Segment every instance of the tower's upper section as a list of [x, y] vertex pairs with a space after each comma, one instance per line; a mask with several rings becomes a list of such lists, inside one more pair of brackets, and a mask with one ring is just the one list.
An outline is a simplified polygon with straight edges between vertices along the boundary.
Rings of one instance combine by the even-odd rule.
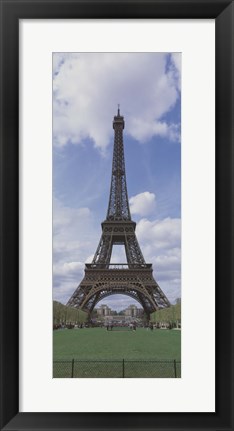
[[118, 106], [118, 111], [116, 116], [114, 116], [113, 124], [114, 132], [114, 146], [113, 153], [112, 172], [110, 193], [109, 202], [106, 220], [113, 221], [127, 221], [131, 220], [127, 191], [125, 168], [124, 152], [123, 137], [124, 121], [124, 117], [120, 115], [120, 110]]
[[124, 122], [124, 117], [120, 115], [120, 109], [118, 104], [118, 109], [117, 116], [114, 116], [113, 124], [113, 128], [114, 130], [119, 127], [123, 128], [122, 129], [123, 131], [125, 123]]

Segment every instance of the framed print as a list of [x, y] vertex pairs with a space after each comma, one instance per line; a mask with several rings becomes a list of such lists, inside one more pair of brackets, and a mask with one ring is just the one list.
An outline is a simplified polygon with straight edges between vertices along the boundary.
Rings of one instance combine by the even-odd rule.
[[1, 151], [1, 217], [1, 429], [106, 429], [233, 429], [233, 267], [232, 207], [233, 175], [232, 131], [233, 127], [233, 1], [189, 2], [145, 2], [15, 1], [1, 0], [1, 75], [1, 128], [2, 132]]

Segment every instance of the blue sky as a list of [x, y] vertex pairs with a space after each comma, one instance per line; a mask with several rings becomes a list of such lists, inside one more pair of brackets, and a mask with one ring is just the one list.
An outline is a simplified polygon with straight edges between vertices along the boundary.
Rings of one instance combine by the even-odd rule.
[[[101, 223], [106, 217], [110, 186], [113, 144], [113, 136], [112, 122], [119, 102], [121, 113], [125, 118], [124, 141], [127, 183], [132, 219], [137, 222], [136, 233], [146, 261], [153, 264], [155, 278], [172, 303], [180, 294], [180, 275], [181, 159], [180, 133], [181, 111], [180, 84], [181, 61], [180, 54], [156, 53], [127, 54], [89, 53], [53, 53], [53, 294], [53, 298], [65, 304], [83, 277], [84, 271], [84, 263], [91, 261], [101, 235]], [[134, 302], [130, 297], [115, 295], [103, 301], [115, 309], [121, 309]], [[123, 248], [115, 247], [112, 260], [116, 262], [123, 261]]]

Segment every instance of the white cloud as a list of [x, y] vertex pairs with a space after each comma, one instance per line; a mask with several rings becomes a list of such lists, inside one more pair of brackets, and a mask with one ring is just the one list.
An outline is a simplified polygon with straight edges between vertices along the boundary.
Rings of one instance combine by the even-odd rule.
[[83, 260], [86, 251], [88, 257], [89, 253], [90, 238], [90, 234], [93, 230], [92, 225], [92, 215], [89, 208], [72, 208], [68, 206], [64, 206], [58, 199], [54, 199], [53, 208], [53, 245], [54, 257], [60, 254], [67, 257], [70, 256], [73, 260], [76, 256], [78, 261], [81, 256]]
[[113, 263], [127, 263], [127, 259], [124, 245], [118, 245], [114, 244], [112, 249], [111, 260], [110, 262]]
[[162, 220], [158, 220], [150, 221], [145, 218], [142, 218], [137, 225], [136, 232], [143, 254], [147, 263], [153, 263], [154, 276], [161, 288], [167, 296], [172, 304], [176, 298], [181, 296], [181, 220], [177, 218], [166, 218]]
[[180, 125], [173, 123], [169, 125], [165, 122], [157, 121], [152, 121], [152, 119], [146, 120], [140, 118], [136, 118], [132, 117], [129, 121], [129, 130], [133, 137], [139, 141], [144, 142], [150, 139], [155, 135], [158, 135], [165, 138], [166, 137], [172, 141], [180, 141]]
[[145, 216], [150, 214], [155, 210], [156, 202], [155, 194], [147, 191], [143, 192], [134, 196], [129, 199], [130, 209], [131, 213], [134, 214], [138, 214], [142, 216]]
[[75, 280], [69, 280], [66, 278], [61, 278], [55, 279], [57, 278], [53, 277], [53, 300], [56, 300], [64, 304], [66, 304], [68, 300], [74, 291], [78, 284]]
[[106, 298], [99, 302], [97, 306], [99, 307], [100, 305], [104, 304], [108, 305], [111, 309], [119, 311], [124, 309], [133, 304], [137, 306], [138, 308], [142, 308], [141, 304], [137, 301], [136, 302], [133, 298], [126, 296], [128, 295], [117, 295], [119, 294], [112, 296]]
[[181, 87], [181, 68], [182, 64], [181, 59], [181, 53], [173, 53], [171, 56], [172, 63], [171, 70], [172, 74], [173, 72], [173, 80], [177, 82], [177, 86], [180, 91]]
[[90, 209], [86, 207], [80, 208], [72, 208], [68, 206], [63, 205], [59, 200], [55, 198], [53, 202], [53, 223], [54, 233], [56, 236], [56, 231], [62, 227], [67, 226], [68, 229], [69, 226], [74, 226], [76, 220], [81, 220], [86, 219], [90, 217], [91, 213]]
[[148, 248], [153, 246], [157, 249], [162, 249], [169, 248], [180, 247], [181, 229], [181, 220], [177, 218], [171, 218], [169, 217], [162, 220], [158, 220], [150, 221], [145, 218], [141, 219], [137, 225], [136, 229], [137, 235], [140, 241], [147, 244]]
[[53, 298], [66, 303], [72, 294], [84, 275], [84, 263], [89, 260], [90, 256], [93, 251], [93, 244], [98, 244], [97, 232], [94, 226], [92, 213], [89, 208], [72, 208], [68, 206], [64, 206], [58, 199], [54, 199], [53, 208]]
[[53, 265], [53, 275], [56, 276], [60, 276], [73, 277], [74, 275], [77, 276], [77, 274], [83, 271], [84, 267], [84, 263], [82, 262], [60, 262], [62, 263], [57, 263]]
[[104, 151], [112, 138], [113, 134], [111, 119], [117, 108], [119, 102], [127, 121], [126, 132], [139, 141], [144, 142], [156, 134], [172, 140], [179, 140], [179, 133], [172, 133], [172, 129], [179, 129], [179, 125], [169, 124], [159, 119], [174, 106], [178, 98], [179, 66], [179, 58], [175, 54], [171, 58], [170, 68], [166, 71], [167, 55], [162, 53], [84, 53], [82, 54], [53, 54], [53, 61], [54, 76], [53, 85], [54, 94], [53, 101], [53, 123], [54, 145], [62, 146], [69, 142], [80, 144], [84, 138], [91, 138], [95, 146]]
[[154, 260], [157, 269], [162, 271], [169, 268], [172, 270], [180, 268], [181, 256], [181, 252], [180, 248], [175, 248], [167, 250], [164, 254], [157, 255]]
[[85, 263], [91, 263], [94, 257], [94, 253], [90, 255], [86, 258]]

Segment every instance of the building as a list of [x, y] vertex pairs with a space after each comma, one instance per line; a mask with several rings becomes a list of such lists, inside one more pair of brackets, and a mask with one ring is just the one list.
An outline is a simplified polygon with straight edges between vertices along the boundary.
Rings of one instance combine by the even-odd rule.
[[97, 315], [100, 317], [110, 316], [113, 315], [113, 311], [106, 305], [101, 305], [101, 306], [97, 308]]
[[139, 309], [136, 305], [129, 305], [127, 309], [124, 310], [124, 315], [130, 317], [141, 317], [143, 313], [143, 311], [140, 307]]

